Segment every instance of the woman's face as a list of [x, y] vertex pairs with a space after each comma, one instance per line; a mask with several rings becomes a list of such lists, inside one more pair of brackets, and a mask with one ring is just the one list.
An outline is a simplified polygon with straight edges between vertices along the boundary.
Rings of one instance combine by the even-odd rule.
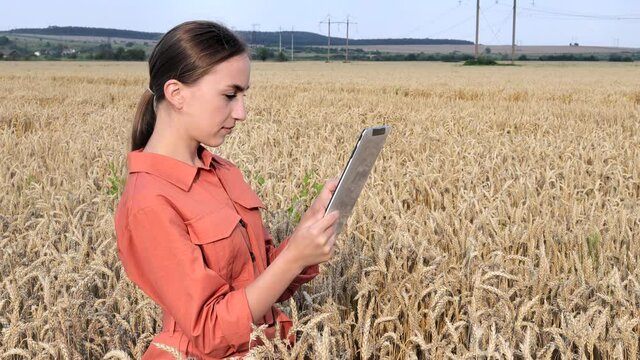
[[221, 145], [227, 135], [231, 133], [237, 121], [242, 121], [246, 118], [245, 105], [245, 93], [249, 87], [250, 75], [250, 62], [248, 56], [244, 54], [229, 59], [217, 65], [206, 75], [193, 84], [184, 88], [184, 105], [182, 111], [185, 121], [188, 134], [194, 139], [206, 145], [214, 147]]

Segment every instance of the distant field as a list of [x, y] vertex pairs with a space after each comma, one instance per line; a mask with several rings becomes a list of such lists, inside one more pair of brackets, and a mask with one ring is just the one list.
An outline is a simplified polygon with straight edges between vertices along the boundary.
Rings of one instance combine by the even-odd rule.
[[81, 36], [46, 35], [32, 34], [18, 34], [10, 33], [5, 35], [12, 38], [34, 41], [39, 41], [40, 39], [66, 42], [71, 43], [108, 43], [106, 42], [125, 44], [129, 42], [136, 44], [147, 44], [154, 45], [158, 41], [149, 40], [135, 39], [111, 37], [112, 38], [103, 37]]
[[[249, 359], [638, 359], [640, 346], [640, 63], [543, 63], [509, 67], [467, 67], [452, 63], [297, 62], [253, 64], [251, 89], [247, 95], [248, 117], [216, 152], [236, 163], [267, 206], [262, 216], [278, 242], [294, 228], [297, 212], [302, 211], [315, 193], [314, 185], [340, 172], [362, 127], [383, 123], [393, 126], [391, 135], [337, 245], [336, 257], [321, 266], [321, 275], [303, 287], [294, 300], [280, 305], [291, 315], [301, 340], [289, 351], [278, 341], [252, 350]], [[0, 359], [139, 359], [162, 324], [161, 310], [128, 280], [117, 256], [113, 215], [123, 184], [131, 123], [137, 101], [148, 85], [146, 63], [82, 62], [0, 62], [0, 140]]]
[[[593, 46], [516, 46], [516, 52], [519, 56], [520, 54], [533, 55], [560, 54], [595, 54], [612, 53], [635, 52], [640, 52], [640, 48], [599, 47]], [[472, 54], [474, 53], [474, 45], [385, 45], [372, 45], [370, 46], [356, 46], [366, 51], [375, 51], [399, 53], [416, 53], [423, 52], [427, 54], [438, 53], [449, 53], [455, 51]], [[485, 48], [490, 48], [493, 53], [511, 53], [511, 45], [479, 45], [479, 51], [483, 52]]]
[[[113, 45], [123, 46], [128, 43], [133, 43], [150, 53], [156, 42], [149, 40], [138, 40], [134, 39], [81, 36], [74, 36], [19, 34], [6, 34], [12, 39], [16, 39], [19, 44], [35, 47], [41, 45], [47, 41], [63, 43], [70, 47], [80, 48], [109, 42]], [[640, 53], [640, 48], [603, 47], [593, 46], [516, 46], [516, 55], [523, 54], [533, 56], [557, 54], [578, 54], [591, 55], [617, 53], [623, 54], [628, 53]], [[376, 51], [399, 54], [419, 53], [432, 54], [448, 54], [454, 51], [469, 54], [474, 54], [474, 45], [355, 45], [351, 49], [361, 49], [368, 52]], [[479, 51], [483, 53], [486, 48], [490, 48], [493, 54], [511, 54], [511, 45], [479, 45]], [[313, 51], [308, 51], [301, 54], [295, 53], [300, 58], [319, 55]], [[288, 42], [285, 41], [285, 52], [288, 51]], [[317, 49], [326, 48], [326, 46], [313, 46]], [[331, 47], [337, 50], [340, 46]]]

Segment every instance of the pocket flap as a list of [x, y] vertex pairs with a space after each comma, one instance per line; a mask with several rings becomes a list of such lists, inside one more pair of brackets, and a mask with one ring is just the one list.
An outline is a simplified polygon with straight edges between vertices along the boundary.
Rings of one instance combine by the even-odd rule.
[[257, 207], [265, 208], [264, 204], [250, 186], [244, 179], [242, 172], [238, 168], [228, 162], [227, 165], [218, 167], [216, 173], [221, 181], [229, 196], [233, 201], [248, 209], [259, 208]]
[[229, 237], [241, 219], [239, 215], [233, 209], [221, 208], [214, 211], [197, 217], [197, 218], [187, 221], [186, 223], [190, 236], [192, 242], [196, 244], [204, 244], [220, 240]]
[[241, 194], [242, 195], [234, 197], [232, 200], [239, 204], [248, 209], [259, 208], [264, 208], [265, 206], [255, 192], [247, 185], [246, 187], [246, 191]]

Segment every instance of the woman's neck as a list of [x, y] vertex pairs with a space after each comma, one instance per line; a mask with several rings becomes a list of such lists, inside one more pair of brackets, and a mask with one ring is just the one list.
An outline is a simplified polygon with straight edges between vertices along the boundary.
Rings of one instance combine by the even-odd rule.
[[200, 143], [192, 139], [188, 139], [183, 133], [182, 129], [174, 127], [175, 122], [169, 121], [159, 113], [153, 132], [143, 151], [146, 152], [156, 153], [171, 157], [194, 166], [203, 166], [202, 160], [198, 156], [197, 150]]

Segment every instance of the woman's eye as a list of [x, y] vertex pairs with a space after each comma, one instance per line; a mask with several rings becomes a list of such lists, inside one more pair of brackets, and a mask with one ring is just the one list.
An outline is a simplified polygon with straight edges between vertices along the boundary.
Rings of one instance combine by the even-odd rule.
[[237, 94], [233, 93], [234, 94], [225, 94], [225, 97], [229, 100], [234, 100], [232, 99], [236, 98]]

